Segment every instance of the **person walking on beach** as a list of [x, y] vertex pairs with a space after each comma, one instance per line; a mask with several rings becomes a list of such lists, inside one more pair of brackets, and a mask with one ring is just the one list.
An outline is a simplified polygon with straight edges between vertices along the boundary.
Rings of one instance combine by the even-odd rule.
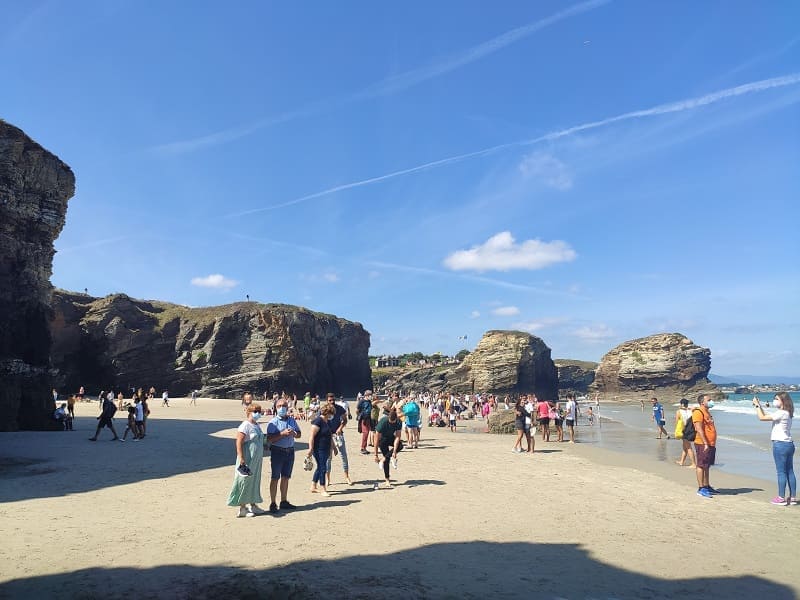
[[696, 471], [698, 486], [697, 495], [706, 498], [710, 498], [719, 491], [710, 486], [709, 475], [710, 468], [715, 462], [717, 432], [715, 427], [714, 420], [709, 411], [713, 404], [708, 394], [701, 394], [698, 398], [699, 406], [692, 411], [692, 420], [696, 433], [695, 443]]
[[192, 390], [190, 397], [190, 401], [189, 405], [191, 406], [192, 405], [197, 406], [196, 402], [198, 395], [198, 394], [197, 390]]
[[[796, 478], [793, 468], [793, 456], [795, 452], [795, 446], [791, 434], [791, 429], [794, 409], [791, 397], [788, 393], [782, 392], [775, 395], [773, 405], [776, 410], [768, 416], [763, 410], [757, 397], [753, 397], [753, 403], [756, 408], [756, 414], [760, 421], [766, 421], [773, 422], [770, 439], [772, 440], [773, 458], [776, 466], [778, 495], [770, 501], [775, 505], [797, 505], [797, 493]], [[788, 485], [789, 495], [784, 494]]]
[[372, 390], [365, 390], [363, 397], [359, 398], [357, 405], [358, 430], [361, 435], [361, 444], [360, 453], [366, 455], [370, 453], [367, 449], [367, 444], [370, 438], [370, 434], [374, 427], [371, 417], [372, 405]]
[[169, 396], [167, 390], [162, 391], [162, 407], [165, 407], [163, 406], [169, 407]]
[[74, 407], [76, 402], [76, 398], [74, 395], [70, 395], [67, 400], [67, 407], [69, 415], [74, 419], [75, 414], [74, 413]]
[[560, 402], [557, 401], [551, 404], [550, 419], [554, 422], [556, 430], [557, 436], [557, 442], [563, 442], [563, 416], [561, 408]]
[[113, 401], [113, 394], [110, 393], [111, 399], [106, 398], [104, 401], [101, 414], [97, 418], [99, 422], [94, 436], [88, 439], [91, 441], [96, 441], [100, 432], [103, 427], [108, 427], [114, 436], [112, 441], [118, 440], [120, 439], [114, 427], [113, 421], [113, 417], [117, 410], [117, 409]]
[[[680, 466], [684, 466], [685, 461], [688, 456], [691, 462], [690, 466], [696, 468], [696, 460], [691, 441], [683, 438], [682, 433], [686, 426], [687, 422], [691, 420], [691, 412], [688, 408], [688, 400], [684, 398], [680, 400], [680, 407], [677, 411], [675, 416], [676, 422], [676, 438], [680, 437], [682, 441], [682, 451], [679, 460], [675, 462]], [[677, 436], [680, 429], [681, 436]]]
[[[334, 412], [329, 421], [329, 426], [332, 433], [332, 442], [337, 449], [338, 453], [342, 460], [342, 464], [346, 482], [351, 486], [353, 483], [349, 475], [349, 468], [346, 444], [343, 431], [347, 423], [347, 412], [345, 408], [336, 403], [336, 399], [333, 393], [326, 394], [326, 405], [333, 408]], [[332, 457], [329, 453], [326, 465], [326, 484], [330, 485], [331, 472], [332, 468]]]
[[238, 428], [235, 441], [237, 464], [231, 489], [227, 502], [227, 506], [238, 507], [237, 518], [244, 517], [252, 517], [266, 513], [257, 504], [263, 501], [260, 491], [264, 445], [264, 435], [258, 423], [263, 414], [260, 404], [252, 403], [252, 395], [249, 400], [245, 419]]
[[389, 473], [390, 463], [397, 469], [397, 454], [401, 440], [401, 434], [402, 424], [398, 418], [396, 409], [390, 408], [388, 402], [384, 410], [385, 414], [379, 421], [376, 427], [375, 462], [382, 466], [384, 477], [384, 487], [391, 487], [391, 482]]
[[321, 408], [319, 415], [311, 421], [311, 431], [307, 456], [315, 458], [316, 468], [313, 474], [311, 492], [318, 493], [318, 484], [321, 489], [321, 496], [330, 496], [327, 490], [326, 476], [327, 470], [327, 461], [332, 449], [334, 453], [338, 452], [336, 446], [332, 444], [332, 432], [329, 423], [335, 412], [333, 406], [327, 404]]
[[[288, 401], [282, 397], [276, 404], [276, 415], [269, 423], [267, 427], [267, 438], [270, 443], [271, 463], [270, 500], [269, 513], [276, 513], [280, 509], [289, 510], [297, 508], [288, 501], [288, 486], [292, 473], [295, 454], [295, 439], [301, 437], [301, 430], [294, 418], [289, 415]], [[276, 499], [279, 482], [281, 496], [280, 505], [276, 504]]]
[[665, 435], [667, 439], [671, 439], [665, 428], [665, 415], [663, 406], [657, 401], [656, 397], [651, 398], [653, 409], [653, 413], [652, 418], [658, 429], [658, 435], [657, 439], [662, 439], [662, 435]]
[[568, 392], [566, 398], [567, 398], [566, 411], [566, 417], [565, 419], [570, 439], [570, 443], [575, 443], [575, 435], [574, 428], [577, 422], [578, 412], [576, 399], [574, 392]]

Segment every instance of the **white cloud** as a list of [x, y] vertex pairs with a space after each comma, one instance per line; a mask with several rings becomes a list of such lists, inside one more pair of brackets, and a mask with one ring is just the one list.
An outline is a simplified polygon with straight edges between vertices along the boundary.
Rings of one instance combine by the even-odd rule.
[[514, 316], [519, 314], [519, 308], [515, 306], [502, 306], [492, 310], [491, 313], [496, 316]]
[[564, 323], [567, 320], [563, 318], [544, 318], [535, 320], [513, 323], [512, 328], [532, 333], [557, 325]]
[[481, 272], [488, 270], [508, 271], [514, 269], [536, 270], [555, 264], [574, 260], [578, 254], [565, 242], [558, 240], [547, 242], [535, 239], [516, 244], [511, 232], [505, 231], [492, 236], [485, 244], [474, 246], [468, 250], [459, 250], [447, 256], [443, 262], [446, 267], [452, 270], [472, 270]]
[[325, 281], [326, 281], [330, 283], [336, 283], [340, 280], [339, 276], [335, 273], [326, 273], [322, 276]]
[[535, 152], [525, 156], [519, 166], [520, 171], [526, 178], [533, 178], [540, 181], [547, 186], [562, 191], [568, 190], [572, 187], [573, 183], [572, 177], [566, 165], [561, 161], [548, 153], [542, 152]]
[[616, 334], [606, 324], [597, 324], [580, 327], [572, 332], [573, 335], [585, 341], [592, 342], [598, 342], [607, 340], [613, 337]]
[[475, 310], [473, 310], [470, 315], [470, 318], [473, 319], [479, 318], [481, 314], [479, 311]]
[[337, 283], [340, 281], [340, 277], [337, 273], [330, 271], [322, 273], [316, 273], [308, 274], [302, 273], [298, 275], [300, 280], [311, 284], [328, 283]]
[[202, 287], [227, 290], [237, 286], [240, 282], [228, 278], [220, 274], [212, 274], [205, 277], [196, 277], [191, 279], [191, 284], [195, 286]]

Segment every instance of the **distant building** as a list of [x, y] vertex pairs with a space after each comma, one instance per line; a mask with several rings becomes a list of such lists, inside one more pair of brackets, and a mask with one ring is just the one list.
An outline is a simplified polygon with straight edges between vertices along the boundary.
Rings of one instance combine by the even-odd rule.
[[399, 367], [400, 365], [400, 359], [396, 357], [390, 356], [381, 356], [376, 359], [376, 368]]

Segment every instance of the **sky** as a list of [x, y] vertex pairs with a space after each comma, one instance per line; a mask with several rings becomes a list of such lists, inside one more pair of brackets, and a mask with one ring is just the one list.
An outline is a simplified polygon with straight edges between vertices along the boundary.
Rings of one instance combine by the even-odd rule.
[[370, 355], [471, 351], [487, 329], [517, 329], [541, 337], [556, 357], [596, 361], [621, 342], [662, 332], [679, 332], [711, 351], [713, 373], [799, 376], [800, 372], [800, 4], [795, 2], [589, 0], [585, 2], [291, 2], [0, 1], [0, 117], [17, 126], [72, 167], [78, 181], [54, 260], [52, 282], [58, 287], [99, 296], [115, 293], [200, 307], [249, 300], [294, 304], [359, 322], [371, 333]]

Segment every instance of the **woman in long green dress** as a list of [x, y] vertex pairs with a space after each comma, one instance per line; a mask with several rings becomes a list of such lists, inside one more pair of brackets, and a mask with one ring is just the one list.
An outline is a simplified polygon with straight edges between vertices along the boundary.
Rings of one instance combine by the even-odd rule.
[[233, 484], [228, 499], [228, 506], [239, 506], [237, 517], [251, 517], [266, 513], [257, 504], [263, 500], [260, 491], [262, 468], [264, 435], [258, 423], [262, 415], [261, 405], [250, 402], [246, 411], [246, 418], [238, 428], [236, 442], [237, 461]]

